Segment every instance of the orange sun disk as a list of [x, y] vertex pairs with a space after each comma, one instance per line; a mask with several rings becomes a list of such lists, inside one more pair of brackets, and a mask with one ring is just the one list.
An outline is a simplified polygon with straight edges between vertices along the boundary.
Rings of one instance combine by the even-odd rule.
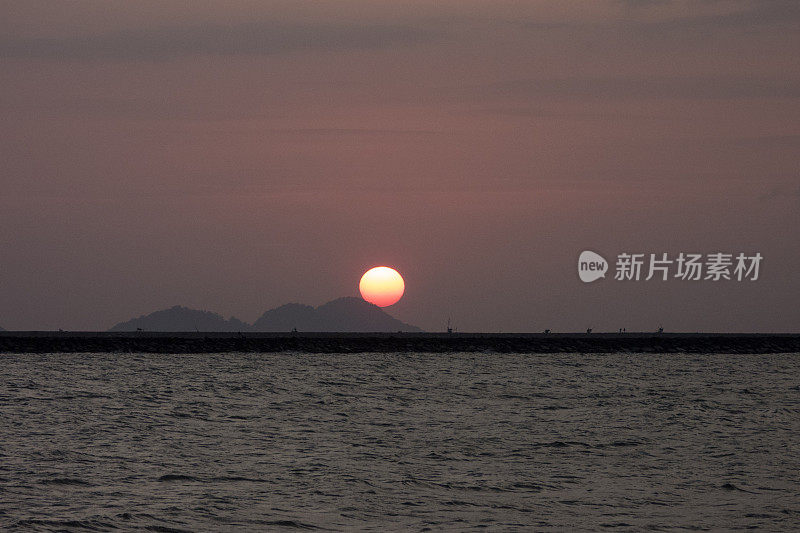
[[395, 270], [391, 268], [383, 266], [379, 266], [371, 269], [364, 273], [359, 284], [359, 289], [363, 299], [380, 307], [390, 306], [400, 300], [403, 295], [405, 286], [402, 276]]

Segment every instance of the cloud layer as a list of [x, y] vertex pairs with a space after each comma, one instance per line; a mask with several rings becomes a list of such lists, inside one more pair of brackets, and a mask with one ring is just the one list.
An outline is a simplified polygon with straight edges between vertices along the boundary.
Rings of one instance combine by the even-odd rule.
[[[7, 329], [103, 329], [128, 317], [179, 304], [254, 320], [261, 310], [290, 301], [320, 303], [357, 292], [358, 278], [368, 267], [386, 263], [399, 268], [408, 283], [406, 296], [392, 311], [398, 318], [430, 330], [441, 329], [449, 315], [461, 330], [619, 329], [796, 330], [800, 315], [792, 296], [800, 291], [796, 227], [800, 224], [797, 156], [800, 121], [800, 4], [786, 0], [529, 2], [469, 0], [435, 2], [430, 0], [306, 2], [286, 1], [29, 1], [0, 6], [0, 162], [0, 296], [0, 325]], [[763, 279], [755, 284], [708, 285], [580, 283], [574, 271], [575, 258], [585, 248], [610, 256], [618, 252], [760, 252], [765, 258]]]

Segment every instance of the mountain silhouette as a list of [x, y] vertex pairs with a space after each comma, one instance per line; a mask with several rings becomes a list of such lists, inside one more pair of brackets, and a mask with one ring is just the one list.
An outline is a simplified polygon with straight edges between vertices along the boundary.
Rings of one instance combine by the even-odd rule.
[[119, 332], [124, 331], [135, 331], [139, 329], [146, 331], [168, 331], [179, 332], [202, 331], [208, 332], [213, 331], [231, 332], [250, 331], [251, 327], [247, 324], [233, 317], [226, 321], [220, 314], [207, 311], [196, 310], [180, 306], [175, 306], [169, 309], [158, 311], [116, 324], [109, 331]]
[[266, 311], [252, 326], [233, 317], [227, 320], [217, 313], [192, 309], [180, 306], [158, 311], [116, 324], [109, 331], [116, 332], [141, 330], [146, 331], [201, 332], [289, 332], [293, 330], [309, 332], [421, 332], [421, 329], [398, 320], [388, 314], [379, 307], [356, 297], [343, 297], [328, 302], [316, 308], [311, 306], [297, 303], [291, 303]]
[[324, 304], [316, 308], [300, 304], [287, 304], [265, 312], [253, 325], [253, 331], [276, 332], [296, 330], [300, 331], [339, 332], [421, 332], [421, 329], [398, 320], [383, 311], [380, 307], [355, 297], [342, 297]]
[[294, 329], [306, 331], [320, 331], [322, 324], [314, 307], [307, 305], [295, 303], [289, 303], [267, 311], [253, 324], [253, 331], [278, 332], [286, 332]]

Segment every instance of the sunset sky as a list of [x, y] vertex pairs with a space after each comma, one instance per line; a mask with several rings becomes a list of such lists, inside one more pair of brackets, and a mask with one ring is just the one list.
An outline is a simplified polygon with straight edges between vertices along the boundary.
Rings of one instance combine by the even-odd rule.
[[[800, 2], [792, 0], [403, 1], [82, 1], [60, 2], [30, 0], [0, 3], [0, 326], [6, 329], [104, 330], [128, 318], [179, 304], [252, 321], [268, 309], [291, 301], [316, 305], [341, 296], [357, 296], [360, 276], [372, 266], [391, 265], [405, 278], [405, 297], [386, 311], [426, 330], [443, 330], [449, 316], [461, 331], [617, 330], [720, 331], [800, 331]], [[615, 281], [612, 276], [587, 285], [578, 280], [576, 262], [582, 250], [594, 250], [613, 261], [618, 253], [760, 253], [764, 257], [758, 281]]]

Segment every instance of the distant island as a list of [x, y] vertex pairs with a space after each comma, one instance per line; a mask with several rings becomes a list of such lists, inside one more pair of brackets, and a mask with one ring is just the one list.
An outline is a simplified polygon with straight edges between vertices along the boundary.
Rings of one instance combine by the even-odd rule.
[[251, 331], [250, 325], [233, 317], [227, 321], [217, 313], [192, 309], [181, 306], [175, 306], [168, 309], [158, 311], [123, 322], [117, 324], [108, 330], [112, 332], [133, 331], [141, 330], [148, 331], [181, 331], [185, 332], [198, 331], [215, 331], [224, 332]]
[[343, 297], [331, 301], [317, 307], [295, 303], [289, 303], [267, 311], [252, 325], [246, 323], [234, 317], [227, 319], [216, 313], [177, 306], [145, 315], [117, 324], [107, 331], [114, 332], [136, 331], [171, 332], [288, 332], [292, 331], [315, 332], [422, 332], [421, 328], [402, 322], [388, 314], [379, 307], [356, 297]]

